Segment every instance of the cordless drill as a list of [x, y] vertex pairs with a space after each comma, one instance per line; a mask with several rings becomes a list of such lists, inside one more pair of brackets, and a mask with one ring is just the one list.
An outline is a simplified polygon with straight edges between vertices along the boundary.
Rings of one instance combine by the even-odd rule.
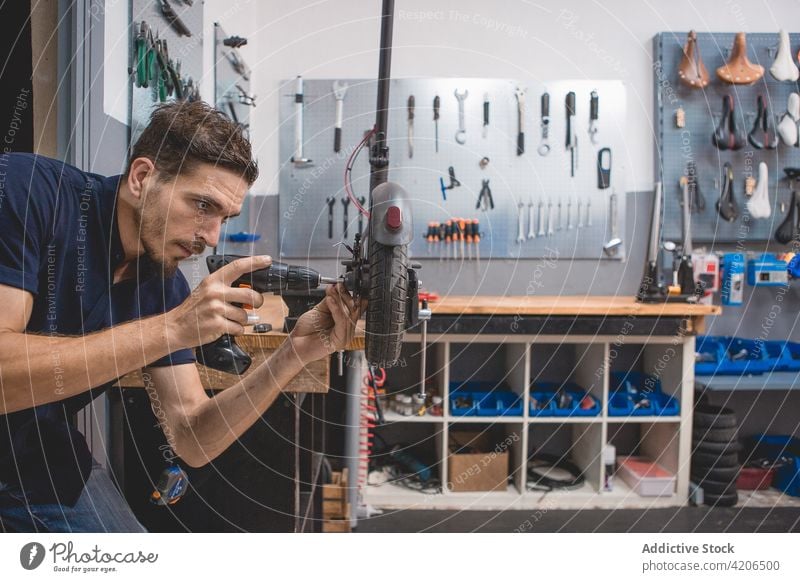
[[[340, 283], [341, 279], [323, 276], [318, 272], [310, 268], [278, 262], [273, 262], [270, 267], [254, 271], [241, 276], [231, 286], [235, 288], [250, 288], [259, 293], [274, 293], [281, 294], [287, 291], [309, 292], [323, 285]], [[243, 374], [252, 363], [252, 358], [238, 346], [232, 336], [225, 334], [215, 341], [197, 348], [196, 355], [199, 362], [208, 367], [234, 374]], [[236, 255], [209, 255], [207, 259], [208, 270], [212, 273], [235, 260], [246, 257]]]

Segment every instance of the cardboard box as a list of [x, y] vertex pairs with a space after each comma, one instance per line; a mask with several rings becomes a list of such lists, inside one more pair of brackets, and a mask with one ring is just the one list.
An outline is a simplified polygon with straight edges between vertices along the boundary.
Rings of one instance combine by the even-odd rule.
[[504, 442], [494, 443], [489, 433], [474, 431], [451, 431], [449, 436], [450, 444], [450, 454], [448, 458], [448, 488], [454, 492], [470, 492], [481, 491], [506, 490], [509, 473], [509, 451]]

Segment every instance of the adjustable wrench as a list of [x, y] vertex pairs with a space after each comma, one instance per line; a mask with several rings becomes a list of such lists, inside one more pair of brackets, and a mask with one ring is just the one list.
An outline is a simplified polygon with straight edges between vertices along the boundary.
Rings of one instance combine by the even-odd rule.
[[515, 92], [518, 106], [518, 126], [517, 149], [517, 155], [519, 156], [524, 153], [524, 128], [525, 106], [525, 90], [518, 87]]
[[455, 138], [456, 142], [463, 145], [466, 141], [465, 113], [464, 104], [465, 99], [468, 97], [468, 90], [466, 90], [462, 93], [459, 93], [457, 89], [453, 92], [458, 102], [458, 130], [456, 133]]
[[536, 238], [535, 227], [535, 207], [533, 202], [531, 198], [528, 204], [528, 218], [529, 226], [527, 238], [530, 239]]
[[570, 170], [571, 177], [575, 177], [578, 164], [577, 147], [577, 138], [574, 121], [575, 115], [575, 92], [569, 92], [566, 97], [565, 101], [566, 115], [566, 141], [565, 146], [570, 152], [571, 161]]
[[549, 93], [545, 92], [541, 97], [540, 132], [541, 130], [541, 142], [537, 150], [540, 156], [545, 156], [550, 152], [549, 137], [549, 126], [550, 122], [549, 109]]
[[335, 80], [332, 86], [333, 93], [336, 101], [335, 112], [335, 121], [334, 152], [338, 153], [341, 149], [342, 122], [343, 116], [343, 101], [349, 84]]
[[518, 202], [518, 235], [516, 241], [518, 243], [522, 243], [525, 241], [524, 224], [524, 210], [525, 204], [522, 202]]

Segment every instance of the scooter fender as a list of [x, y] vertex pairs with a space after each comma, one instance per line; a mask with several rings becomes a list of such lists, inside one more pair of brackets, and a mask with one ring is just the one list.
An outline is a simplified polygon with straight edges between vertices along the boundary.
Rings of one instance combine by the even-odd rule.
[[398, 184], [390, 182], [386, 182], [376, 187], [372, 193], [371, 228], [371, 235], [372, 239], [386, 246], [392, 246], [407, 245], [411, 243], [414, 235], [412, 219], [411, 204], [408, 193]]

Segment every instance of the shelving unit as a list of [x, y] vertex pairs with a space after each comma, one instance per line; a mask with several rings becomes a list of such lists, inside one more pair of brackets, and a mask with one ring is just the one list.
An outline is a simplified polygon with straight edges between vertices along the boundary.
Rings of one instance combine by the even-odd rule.
[[[393, 483], [365, 487], [363, 500], [374, 507], [389, 509], [497, 510], [508, 509], [562, 508], [567, 509], [668, 507], [685, 504], [688, 496], [695, 337], [689, 334], [674, 336], [626, 336], [621, 347], [619, 335], [485, 335], [429, 334], [428, 375], [429, 387], [443, 396], [444, 416], [405, 417], [392, 412], [385, 415], [394, 428], [405, 423], [436, 424], [435, 454], [437, 461], [433, 468], [444, 485], [440, 493], [421, 493]], [[503, 491], [465, 493], [452, 491], [448, 484], [449, 434], [452, 429], [462, 430], [467, 425], [488, 430], [501, 428], [504, 435], [517, 434], [519, 438], [509, 446], [509, 486]], [[676, 475], [676, 490], [670, 497], [641, 497], [616, 478], [613, 491], [604, 491], [605, 471], [601, 458], [603, 444], [638, 425], [639, 434], [630, 450], [618, 450], [618, 454], [645, 454]], [[664, 392], [675, 397], [680, 403], [680, 414], [676, 416], [609, 416], [607, 406], [611, 372], [629, 369], [658, 374]], [[586, 483], [577, 490], [544, 492], [526, 490], [527, 462], [538, 445], [547, 450], [550, 436], [557, 433], [561, 440], [568, 438], [571, 449], [570, 457], [584, 472]], [[449, 408], [451, 383], [467, 380], [492, 380], [521, 395], [524, 403], [522, 416], [453, 416]], [[572, 380], [600, 400], [602, 404], [600, 415], [587, 417], [539, 417], [529, 415], [530, 384], [542, 380]], [[419, 350], [419, 336], [410, 334], [405, 337], [413, 353]], [[413, 357], [407, 364], [408, 371], [419, 370]], [[416, 388], [418, 384], [406, 382], [405, 388]]]

